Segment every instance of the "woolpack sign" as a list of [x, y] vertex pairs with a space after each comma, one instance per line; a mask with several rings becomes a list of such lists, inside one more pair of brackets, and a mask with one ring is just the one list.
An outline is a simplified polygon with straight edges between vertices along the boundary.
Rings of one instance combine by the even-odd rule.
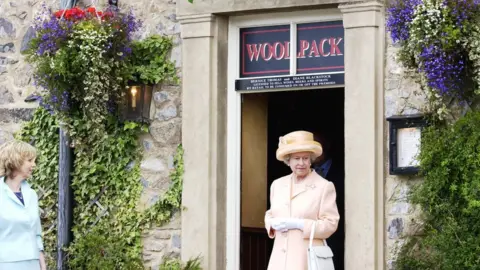
[[[269, 76], [290, 75], [291, 46], [290, 33], [290, 25], [276, 26], [245, 28], [240, 30], [240, 78], [262, 77]], [[344, 30], [342, 21], [331, 21], [329, 22], [321, 22], [302, 24], [297, 24], [296, 53], [297, 63], [296, 74], [307, 74], [340, 72], [344, 71]]]

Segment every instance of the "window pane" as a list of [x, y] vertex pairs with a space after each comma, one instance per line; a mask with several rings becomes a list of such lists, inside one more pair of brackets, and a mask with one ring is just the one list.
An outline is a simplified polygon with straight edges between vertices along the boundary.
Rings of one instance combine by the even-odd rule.
[[286, 75], [290, 74], [290, 25], [283, 25], [279, 26], [257, 27], [240, 29], [240, 78], [253, 77], [258, 77], [280, 75]]
[[297, 74], [318, 73], [340, 72], [344, 70], [344, 30], [342, 21], [332, 21], [328, 22], [321, 22], [301, 24], [297, 24]]

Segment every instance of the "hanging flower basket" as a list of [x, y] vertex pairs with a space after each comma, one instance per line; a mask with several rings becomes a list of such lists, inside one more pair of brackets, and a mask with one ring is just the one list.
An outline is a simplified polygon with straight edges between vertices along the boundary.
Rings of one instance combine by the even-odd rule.
[[113, 8], [102, 11], [92, 7], [85, 9], [75, 7], [71, 9], [54, 11], [45, 11], [35, 19], [36, 36], [31, 42], [31, 49], [26, 53], [28, 61], [34, 65], [35, 69], [34, 76], [36, 85], [45, 90], [42, 96], [42, 102], [48, 109], [57, 114], [61, 121], [68, 123], [69, 117], [73, 115], [84, 117], [89, 119], [93, 125], [100, 125], [106, 120], [108, 115], [114, 112], [123, 95], [131, 73], [131, 68], [129, 64], [129, 57], [132, 51], [132, 35], [140, 26], [140, 21], [135, 18], [132, 13], [124, 14]]
[[400, 45], [400, 60], [404, 66], [418, 72], [422, 88], [430, 99], [436, 105], [437, 113], [442, 114], [446, 108], [445, 102], [449, 102], [452, 98], [459, 101], [463, 104], [470, 104], [480, 93], [480, 0], [395, 0], [388, 9], [387, 26], [393, 42]]

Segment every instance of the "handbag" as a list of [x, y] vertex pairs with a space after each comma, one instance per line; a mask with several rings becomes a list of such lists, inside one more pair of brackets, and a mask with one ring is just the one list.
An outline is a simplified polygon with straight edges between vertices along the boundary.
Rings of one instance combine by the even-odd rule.
[[331, 249], [327, 244], [326, 239], [323, 240], [325, 246], [312, 246], [314, 233], [315, 229], [315, 221], [312, 225], [307, 253], [308, 258], [308, 270], [334, 270], [333, 257], [333, 253]]

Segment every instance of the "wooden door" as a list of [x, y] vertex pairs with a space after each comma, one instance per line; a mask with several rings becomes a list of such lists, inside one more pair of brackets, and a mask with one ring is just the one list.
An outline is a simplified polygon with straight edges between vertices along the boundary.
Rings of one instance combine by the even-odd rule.
[[267, 209], [267, 190], [268, 186], [267, 181], [267, 120], [268, 98], [267, 94], [244, 94], [242, 97], [242, 118], [241, 137], [242, 151], [241, 164], [242, 168], [241, 173], [241, 195], [242, 199], [241, 204], [241, 269], [246, 270], [266, 270], [271, 249], [269, 247], [271, 240], [269, 239], [265, 229], [264, 216]]

